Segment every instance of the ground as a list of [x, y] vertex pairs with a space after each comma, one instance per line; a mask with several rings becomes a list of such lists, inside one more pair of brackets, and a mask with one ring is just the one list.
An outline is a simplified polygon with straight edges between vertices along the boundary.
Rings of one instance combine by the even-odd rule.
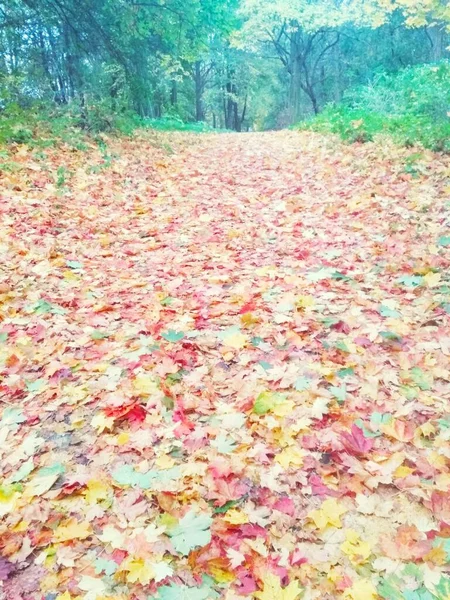
[[332, 137], [293, 132], [205, 135], [143, 133], [131, 139], [112, 139], [85, 149], [12, 147], [2, 167], [0, 322], [1, 409], [0, 574], [4, 599], [171, 600], [256, 599], [432, 600], [450, 597], [450, 437], [449, 158], [413, 149], [400, 149], [389, 143], [346, 146]]

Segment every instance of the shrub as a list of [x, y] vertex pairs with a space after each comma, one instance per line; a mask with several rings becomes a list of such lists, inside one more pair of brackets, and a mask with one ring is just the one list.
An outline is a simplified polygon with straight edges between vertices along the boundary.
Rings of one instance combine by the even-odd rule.
[[300, 124], [299, 128], [339, 134], [344, 140], [351, 142], [359, 141], [364, 142], [372, 140], [377, 133], [388, 133], [399, 143], [407, 146], [419, 143], [428, 148], [439, 151], [450, 152], [450, 62], [443, 61], [436, 64], [422, 65], [405, 69], [396, 74], [381, 74], [369, 85], [357, 87], [347, 92], [340, 104], [329, 105], [316, 117]]

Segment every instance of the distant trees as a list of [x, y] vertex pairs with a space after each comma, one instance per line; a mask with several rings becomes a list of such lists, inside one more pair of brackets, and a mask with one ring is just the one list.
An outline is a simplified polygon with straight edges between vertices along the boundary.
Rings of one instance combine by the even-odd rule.
[[313, 2], [306, 0], [244, 0], [241, 11], [245, 18], [243, 33], [244, 42], [255, 51], [262, 48], [278, 58], [288, 74], [288, 84], [286, 100], [291, 120], [295, 121], [309, 110], [317, 114], [326, 102], [338, 99], [341, 92], [349, 83], [360, 82], [363, 74], [369, 76], [376, 69], [385, 68], [389, 70], [420, 62], [441, 59], [445, 54], [449, 38], [447, 30], [450, 22], [450, 9], [448, 4], [440, 0], [419, 0], [415, 3], [408, 0], [353, 0], [341, 1], [317, 0]]
[[252, 127], [278, 127], [319, 111], [331, 100], [338, 100], [347, 86], [366, 82], [378, 70], [395, 71], [411, 64], [438, 60], [448, 55], [450, 8], [445, 0], [334, 0], [160, 0], [0, 0], [0, 108], [13, 103], [25, 106], [38, 100], [77, 107], [81, 119], [93, 106], [100, 111], [134, 111], [142, 117], [176, 116], [184, 120], [208, 121], [211, 125], [240, 131]]

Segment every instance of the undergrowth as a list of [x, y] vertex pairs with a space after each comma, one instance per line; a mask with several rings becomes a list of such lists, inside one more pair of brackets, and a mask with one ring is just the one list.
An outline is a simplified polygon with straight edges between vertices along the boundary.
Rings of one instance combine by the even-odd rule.
[[409, 146], [420, 144], [424, 147], [437, 151], [450, 152], [450, 62], [444, 61], [433, 65], [424, 65], [407, 68], [396, 74], [381, 74], [371, 84], [353, 89], [346, 93], [341, 104], [330, 104], [318, 116], [298, 124], [298, 128], [339, 135], [348, 142], [363, 142], [372, 141], [377, 134], [390, 134], [398, 144]]
[[215, 131], [205, 123], [186, 123], [179, 119], [172, 117], [157, 119], [144, 119], [130, 111], [115, 114], [104, 109], [100, 106], [81, 109], [81, 107], [74, 105], [70, 107], [50, 107], [46, 105], [38, 104], [31, 108], [24, 109], [12, 104], [0, 112], [0, 146], [5, 146], [11, 144], [25, 144], [39, 148], [45, 148], [62, 143], [83, 151], [91, 140], [101, 139], [102, 132], [111, 135], [132, 135], [135, 130], [145, 128], [160, 131], [185, 131], [201, 133]]

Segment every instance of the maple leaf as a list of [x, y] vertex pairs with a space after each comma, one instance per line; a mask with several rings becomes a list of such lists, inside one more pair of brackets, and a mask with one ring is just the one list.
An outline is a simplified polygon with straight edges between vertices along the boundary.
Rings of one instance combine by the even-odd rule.
[[62, 464], [58, 463], [50, 467], [41, 468], [30, 482], [26, 485], [25, 493], [26, 497], [39, 496], [48, 491], [65, 471], [65, 467]]
[[283, 588], [281, 587], [280, 578], [272, 573], [269, 572], [263, 579], [263, 584], [264, 586], [263, 591], [255, 592], [254, 595], [258, 600], [296, 600], [299, 596], [302, 590], [299, 586], [297, 581], [292, 581], [287, 587]]
[[233, 326], [217, 334], [219, 338], [226, 346], [237, 349], [242, 349], [246, 344], [248, 340], [247, 336], [243, 334], [237, 326]]
[[316, 527], [322, 530], [329, 525], [338, 528], [342, 527], [340, 517], [348, 510], [334, 498], [329, 498], [323, 502], [320, 508], [309, 513], [309, 518], [315, 523]]
[[128, 557], [120, 566], [120, 571], [127, 572], [126, 579], [129, 583], [134, 583], [138, 582], [143, 585], [147, 585], [155, 578], [155, 574], [151, 562], [147, 560], [132, 557]]
[[371, 553], [371, 548], [370, 544], [361, 540], [357, 532], [352, 530], [346, 530], [346, 541], [341, 545], [341, 549], [350, 559], [352, 563], [357, 564], [365, 562]]
[[362, 455], [366, 453], [372, 449], [374, 442], [372, 438], [367, 438], [365, 437], [362, 429], [355, 424], [353, 424], [350, 433], [344, 432], [341, 436], [342, 442], [346, 450], [350, 453], [354, 455]]
[[88, 593], [83, 597], [87, 600], [95, 600], [99, 597], [105, 594], [107, 590], [107, 586], [102, 579], [92, 577], [84, 574], [78, 584], [78, 588]]
[[199, 587], [190, 587], [186, 585], [177, 585], [173, 583], [168, 586], [163, 586], [158, 589], [158, 594], [155, 596], [151, 596], [156, 600], [213, 600], [219, 597], [219, 594], [206, 585]]
[[186, 333], [173, 330], [169, 330], [169, 331], [162, 333], [161, 336], [165, 339], [170, 342], [175, 343], [182, 340], [185, 336], [185, 334]]
[[63, 525], [61, 525], [56, 529], [54, 534], [54, 538], [56, 542], [63, 542], [75, 539], [84, 539], [92, 535], [92, 529], [90, 523], [86, 522], [82, 523], [78, 523], [75, 519], [71, 519]]
[[371, 581], [367, 579], [361, 579], [353, 584], [350, 588], [346, 589], [342, 597], [346, 600], [375, 600], [378, 596], [377, 591], [375, 587]]
[[210, 529], [212, 522], [211, 516], [198, 514], [191, 510], [180, 520], [177, 526], [168, 533], [172, 541], [174, 547], [176, 551], [184, 555], [188, 555], [193, 548], [207, 545], [211, 540], [211, 534]]
[[273, 410], [284, 402], [287, 397], [283, 394], [278, 393], [274, 392], [266, 391], [260, 393], [257, 397], [255, 401], [253, 406], [253, 410], [256, 414], [261, 415], [265, 414]]
[[304, 456], [304, 452], [298, 448], [290, 446], [284, 450], [276, 456], [275, 460], [280, 464], [287, 470], [291, 465], [297, 466], [301, 466], [303, 464]]

